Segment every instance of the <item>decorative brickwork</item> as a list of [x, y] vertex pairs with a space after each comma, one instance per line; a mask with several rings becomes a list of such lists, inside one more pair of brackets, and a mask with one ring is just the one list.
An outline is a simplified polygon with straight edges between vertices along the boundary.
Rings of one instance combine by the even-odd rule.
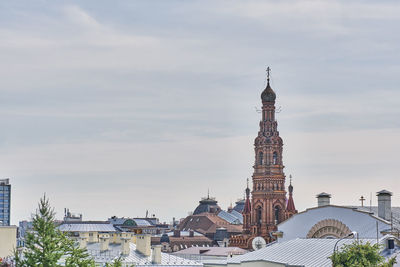
[[340, 238], [346, 236], [351, 233], [351, 230], [344, 224], [340, 221], [333, 219], [326, 219], [319, 222], [313, 226], [310, 230], [307, 235], [307, 238], [325, 238], [329, 237], [334, 238]]
[[[294, 202], [292, 197], [293, 187], [290, 188], [290, 201], [288, 202], [286, 196], [284, 167], [282, 158], [283, 148], [283, 143], [282, 139], [279, 135], [278, 126], [275, 116], [275, 102], [276, 96], [270, 85], [268, 76], [266, 89], [261, 93], [262, 105], [262, 118], [259, 125], [260, 129], [254, 143], [255, 155], [254, 173], [252, 177], [253, 185], [252, 192], [251, 207], [244, 212], [244, 223], [243, 227], [244, 231], [242, 235], [232, 237], [229, 245], [249, 249], [251, 248], [251, 241], [254, 237], [259, 236], [263, 237], [268, 242], [274, 241], [270, 233], [277, 230], [277, 224], [285, 220], [298, 211], [295, 209]], [[287, 203], [291, 204], [287, 207]]]

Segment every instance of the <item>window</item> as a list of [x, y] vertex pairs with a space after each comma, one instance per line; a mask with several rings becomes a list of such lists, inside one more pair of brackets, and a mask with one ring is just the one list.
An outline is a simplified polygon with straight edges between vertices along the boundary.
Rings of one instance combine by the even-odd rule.
[[278, 224], [279, 222], [279, 216], [280, 210], [279, 206], [275, 206], [275, 224]]
[[278, 156], [277, 152], [274, 152], [273, 155], [273, 164], [276, 165], [278, 164]]
[[259, 165], [263, 165], [264, 160], [263, 157], [263, 152], [259, 152]]
[[259, 225], [261, 225], [262, 221], [262, 208], [261, 206], [257, 208], [257, 214], [256, 212], [257, 218], [257, 220], [256, 220]]

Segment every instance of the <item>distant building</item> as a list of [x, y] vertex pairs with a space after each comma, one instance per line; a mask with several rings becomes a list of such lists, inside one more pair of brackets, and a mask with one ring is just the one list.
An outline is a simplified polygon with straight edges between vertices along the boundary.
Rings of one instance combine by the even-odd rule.
[[331, 205], [330, 201], [331, 195], [324, 192], [317, 195], [318, 203], [318, 207], [310, 208], [293, 216], [287, 220], [279, 224], [276, 234], [279, 242], [286, 241], [297, 238], [340, 238], [345, 236], [354, 231], [357, 232], [358, 238], [371, 238], [382, 237], [387, 234], [391, 234], [398, 237], [400, 233], [400, 223], [399, 219], [400, 213], [400, 208], [391, 206], [391, 192], [384, 190], [377, 193], [378, 199], [378, 207], [339, 206]]
[[192, 247], [211, 247], [215, 244], [213, 240], [198, 232], [192, 231], [194, 230], [186, 231], [175, 230], [170, 232], [165, 233], [155, 236], [151, 237], [151, 245], [161, 245], [162, 251], [167, 253], [180, 251], [181, 250]]
[[161, 233], [172, 229], [172, 226], [164, 223], [160, 223], [158, 218], [154, 217], [146, 218], [123, 218], [125, 217], [119, 218], [114, 216], [110, 218], [109, 217], [108, 222], [110, 223], [116, 228], [120, 231], [133, 232], [137, 234], [147, 234], [156, 235]]
[[9, 226], [10, 224], [10, 215], [11, 195], [11, 184], [9, 183], [9, 179], [0, 179], [0, 226]]
[[216, 199], [208, 194], [207, 197], [202, 198], [199, 202], [199, 204], [195, 209], [193, 213], [182, 220], [177, 227], [178, 230], [183, 231], [194, 231], [202, 234], [213, 241], [214, 246], [223, 245], [222, 241], [229, 246], [229, 236], [236, 235], [242, 232], [243, 215], [234, 208], [229, 208], [227, 212], [220, 208]]
[[79, 214], [71, 213], [69, 209], [67, 208], [65, 208], [64, 211], [64, 217], [63, 221], [66, 222], [81, 222], [82, 220], [82, 214]]
[[16, 247], [17, 241], [17, 226], [0, 226], [0, 258], [3, 258], [8, 257], [13, 255], [13, 251]]

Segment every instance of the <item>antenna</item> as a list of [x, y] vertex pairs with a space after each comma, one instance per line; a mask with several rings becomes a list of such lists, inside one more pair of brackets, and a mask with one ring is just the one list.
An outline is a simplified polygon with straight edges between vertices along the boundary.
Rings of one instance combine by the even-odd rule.
[[372, 192], [370, 192], [370, 213], [372, 210]]

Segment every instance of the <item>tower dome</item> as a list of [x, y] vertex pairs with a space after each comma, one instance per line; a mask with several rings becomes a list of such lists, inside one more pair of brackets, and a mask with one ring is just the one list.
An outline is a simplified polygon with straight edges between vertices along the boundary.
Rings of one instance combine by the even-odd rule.
[[206, 212], [207, 213], [217, 213], [222, 210], [221, 209], [218, 205], [216, 200], [208, 195], [206, 198], [202, 198], [199, 202], [199, 204], [195, 210], [194, 209], [193, 215], [194, 215]]
[[267, 85], [263, 92], [262, 92], [261, 96], [262, 102], [275, 102], [276, 98], [276, 95], [272, 88], [271, 89], [270, 82], [270, 69], [268, 66], [267, 71]]

